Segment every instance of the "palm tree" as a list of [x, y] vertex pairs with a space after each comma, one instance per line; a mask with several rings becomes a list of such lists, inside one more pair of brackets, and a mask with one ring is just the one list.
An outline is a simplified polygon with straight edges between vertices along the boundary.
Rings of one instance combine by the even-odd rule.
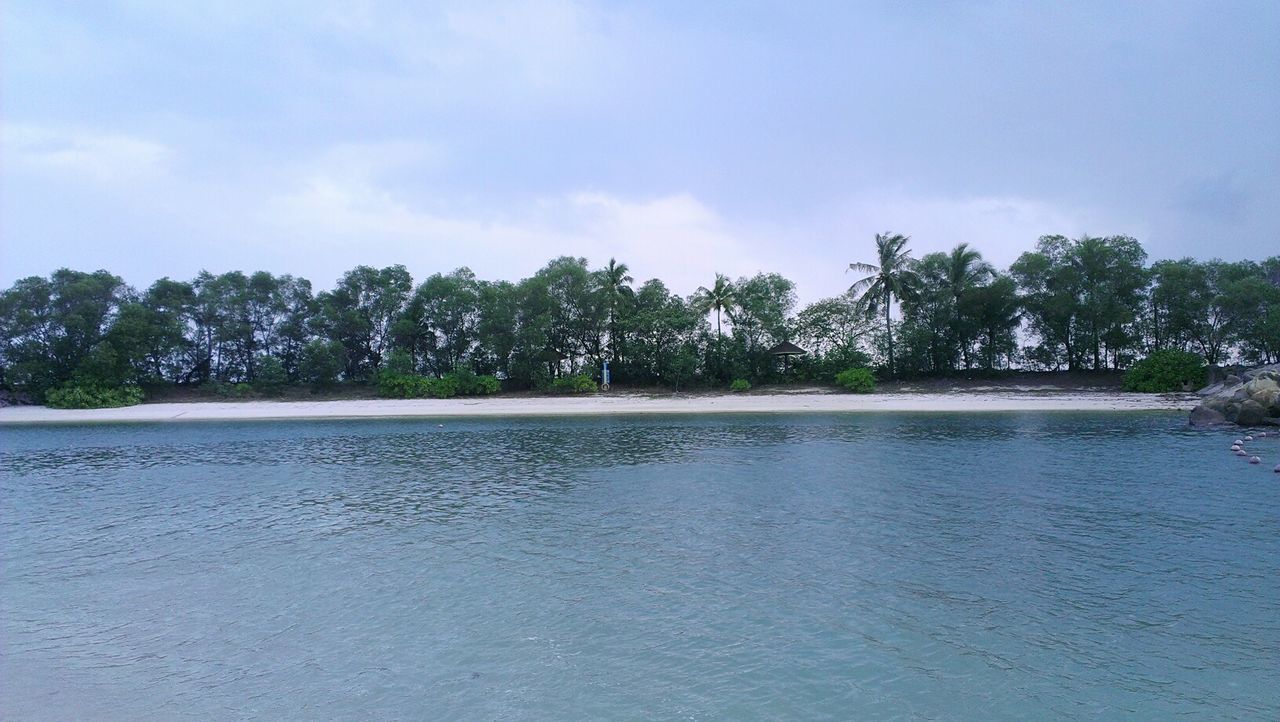
[[714, 309], [716, 314], [717, 326], [717, 337], [718, 341], [722, 339], [721, 324], [721, 313], [733, 307], [735, 290], [731, 281], [725, 275], [717, 273], [715, 282], [712, 288], [699, 287], [695, 293], [694, 303], [701, 313], [707, 313]]
[[631, 294], [632, 290], [629, 285], [635, 279], [629, 275], [628, 265], [617, 263], [614, 258], [610, 258], [608, 265], [600, 273], [602, 286], [608, 300], [609, 314], [608, 322], [609, 326], [609, 341], [611, 349], [611, 357], [615, 362], [618, 357], [618, 333], [616, 319], [618, 303], [622, 296]]
[[949, 253], [947, 271], [948, 281], [953, 296], [957, 301], [966, 291], [987, 281], [994, 273], [992, 266], [983, 260], [980, 252], [969, 247], [969, 243], [960, 243]]
[[848, 270], [870, 274], [854, 283], [848, 291], [853, 295], [861, 294], [860, 302], [868, 316], [874, 316], [883, 307], [888, 343], [889, 369], [890, 376], [894, 375], [894, 359], [890, 307], [894, 298], [900, 300], [914, 298], [920, 280], [913, 269], [915, 262], [906, 246], [910, 239], [906, 235], [886, 233], [875, 236], [877, 249], [878, 265], [856, 262], [849, 264]]
[[966, 327], [965, 309], [962, 305], [962, 297], [968, 297], [973, 290], [983, 285], [994, 276], [994, 269], [982, 259], [980, 252], [969, 247], [969, 243], [961, 243], [952, 250], [947, 259], [947, 283], [951, 293], [955, 311], [952, 331], [955, 339], [960, 344], [966, 370], [970, 367], [970, 341], [971, 335]]

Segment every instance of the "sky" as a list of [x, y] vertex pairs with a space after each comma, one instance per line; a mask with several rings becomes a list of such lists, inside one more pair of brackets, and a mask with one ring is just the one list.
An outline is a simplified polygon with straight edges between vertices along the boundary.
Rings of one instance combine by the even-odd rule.
[[620, 3], [525, 0], [505, 2], [226, 2], [5, 0], [0, 6], [0, 286], [62, 267], [110, 270], [141, 289], [162, 276], [188, 280], [199, 271], [262, 270], [301, 275], [323, 290], [354, 265], [405, 264], [417, 280], [466, 265], [482, 278], [519, 280], [559, 255], [585, 256], [595, 268], [615, 257], [640, 281], [657, 276], [682, 295], [715, 278], [777, 271], [796, 282], [802, 302], [842, 293], [854, 279], [843, 271], [850, 261], [873, 261], [876, 232], [907, 233], [916, 257], [967, 241], [1002, 269], [1045, 234], [1134, 235], [1154, 258], [1259, 258], [1280, 253], [1280, 2], [1119, 2], [679, 2]]

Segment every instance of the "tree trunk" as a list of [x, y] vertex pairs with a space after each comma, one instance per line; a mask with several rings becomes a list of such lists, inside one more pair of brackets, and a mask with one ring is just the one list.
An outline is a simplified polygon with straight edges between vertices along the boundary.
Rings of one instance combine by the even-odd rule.
[[886, 328], [888, 344], [889, 370], [889, 375], [891, 379], [895, 376], [894, 365], [894, 360], [893, 343], [890, 316], [890, 301], [891, 297], [888, 291], [886, 290], [885, 308]]

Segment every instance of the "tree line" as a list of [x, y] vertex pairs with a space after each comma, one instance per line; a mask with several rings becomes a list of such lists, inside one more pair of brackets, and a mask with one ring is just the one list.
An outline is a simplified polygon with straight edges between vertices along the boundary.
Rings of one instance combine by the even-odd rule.
[[1132, 237], [1043, 237], [1004, 272], [996, 269], [968, 244], [915, 259], [904, 235], [878, 234], [872, 263], [853, 263], [850, 292], [798, 308], [794, 283], [774, 272], [734, 280], [720, 274], [686, 298], [672, 292], [657, 278], [637, 284], [625, 264], [614, 261], [593, 269], [584, 258], [559, 257], [520, 282], [479, 280], [468, 268], [430, 275], [417, 286], [405, 266], [356, 267], [319, 293], [307, 279], [264, 272], [201, 273], [187, 282], [163, 278], [140, 292], [107, 271], [58, 270], [48, 277], [22, 278], [0, 296], [0, 384], [39, 398], [57, 387], [248, 385], [267, 387], [373, 382], [389, 369], [436, 378], [460, 372], [496, 376], [507, 389], [547, 388], [561, 377], [598, 374], [607, 360], [615, 384], [638, 386], [720, 386], [736, 378], [765, 383], [784, 379], [784, 369], [768, 350], [788, 340], [810, 351], [787, 367], [786, 378], [829, 383], [843, 369], [875, 365], [882, 376], [941, 375], [1010, 369], [1061, 370], [1121, 369], [1157, 349], [1192, 350], [1211, 363], [1280, 361], [1280, 256], [1257, 262], [1173, 260], [1146, 265], [1146, 252]]

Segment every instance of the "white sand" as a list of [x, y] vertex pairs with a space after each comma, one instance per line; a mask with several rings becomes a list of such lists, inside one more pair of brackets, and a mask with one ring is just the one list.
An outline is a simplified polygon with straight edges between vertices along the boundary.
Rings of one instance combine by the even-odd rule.
[[1003, 391], [999, 392], [969, 392], [853, 395], [813, 393], [726, 395], [695, 394], [654, 397], [624, 394], [561, 398], [536, 397], [432, 400], [396, 400], [272, 401], [159, 403], [112, 409], [84, 410], [61, 410], [35, 406], [0, 408], [0, 424], [101, 422], [399, 417], [509, 417], [649, 414], [857, 412], [898, 411], [931, 412], [1089, 411], [1191, 410], [1197, 397], [1186, 395], [1158, 395], [1094, 392]]

